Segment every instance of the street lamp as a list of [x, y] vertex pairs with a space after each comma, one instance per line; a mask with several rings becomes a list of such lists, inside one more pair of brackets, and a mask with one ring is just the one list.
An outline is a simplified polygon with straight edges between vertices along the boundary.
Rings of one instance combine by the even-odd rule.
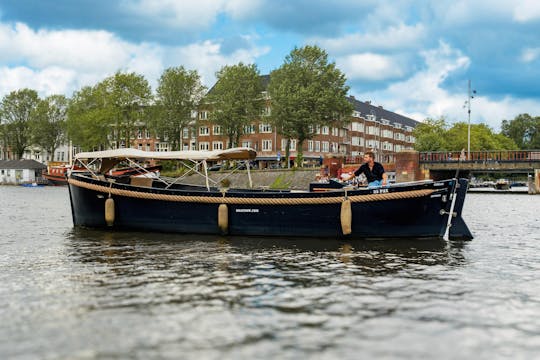
[[468, 122], [467, 153], [467, 160], [470, 160], [470, 144], [471, 126], [470, 122], [471, 114], [471, 101], [476, 93], [476, 90], [471, 90], [471, 81], [469, 78], [468, 83], [468, 99], [465, 103], [466, 106], [467, 104], [468, 110]]

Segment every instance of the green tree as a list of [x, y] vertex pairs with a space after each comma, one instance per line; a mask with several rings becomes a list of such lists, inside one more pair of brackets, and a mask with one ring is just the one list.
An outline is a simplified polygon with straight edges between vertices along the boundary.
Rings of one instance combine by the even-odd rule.
[[39, 102], [35, 111], [35, 116], [31, 123], [32, 143], [39, 146], [48, 152], [52, 160], [55, 151], [59, 146], [65, 142], [65, 134], [68, 100], [64, 95], [52, 95]]
[[[444, 117], [437, 119], [427, 119], [422, 123], [416, 126], [412, 133], [416, 139], [414, 148], [418, 151], [459, 151], [468, 147], [468, 124], [464, 122], [458, 122], [449, 127]], [[494, 150], [512, 150], [517, 148], [516, 144], [509, 138], [501, 134], [497, 134], [488, 126], [484, 124], [471, 124], [471, 151]]]
[[338, 126], [349, 121], [353, 108], [346, 98], [349, 87], [345, 85], [346, 79], [344, 74], [336, 68], [335, 63], [329, 63], [327, 52], [316, 46], [304, 46], [306, 47], [293, 49], [280, 68], [271, 72], [268, 90], [272, 103], [271, 121], [281, 135], [288, 139], [286, 158], [289, 154], [289, 143], [290, 139], [298, 139], [296, 165], [301, 166], [303, 162], [303, 145], [305, 141], [313, 138], [319, 126], [330, 125]]
[[111, 119], [113, 115], [109, 113], [109, 109], [106, 105], [106, 98], [103, 87], [98, 84], [92, 87], [87, 86], [74, 93], [71, 99], [68, 107], [66, 124], [68, 137], [74, 145], [79, 147], [84, 151], [107, 149], [111, 147]]
[[255, 120], [260, 117], [264, 106], [264, 100], [262, 95], [263, 87], [259, 71], [255, 64], [247, 65], [241, 63], [231, 66], [225, 66], [216, 73], [217, 81], [215, 85], [210, 91], [205, 101], [212, 106], [212, 111], [210, 115], [210, 120], [221, 127], [223, 133], [227, 136], [229, 143], [229, 147], [233, 147], [238, 146], [240, 137], [244, 131], [244, 127], [251, 124]]
[[201, 79], [197, 71], [191, 70], [186, 70], [183, 66], [166, 69], [160, 77], [157, 93], [156, 102], [152, 118], [149, 123], [156, 133], [161, 138], [167, 139], [171, 146], [171, 150], [181, 150], [181, 138], [183, 129], [189, 127], [192, 119], [191, 112], [196, 109], [203, 95], [205, 88], [201, 83]]
[[444, 151], [449, 150], [446, 140], [447, 124], [445, 118], [443, 117], [437, 119], [429, 118], [415, 127], [413, 131], [413, 135], [416, 140], [413, 148], [418, 151]]
[[117, 73], [113, 76], [109, 77], [92, 87], [84, 87], [73, 95], [68, 110], [68, 118], [67, 125], [69, 137], [75, 145], [79, 146], [84, 150], [103, 149], [120, 146], [124, 142], [125, 147], [130, 147], [136, 131], [141, 127], [145, 126], [146, 116], [146, 111], [152, 99], [150, 86], [143, 76], [132, 73]]
[[38, 94], [35, 90], [27, 89], [13, 91], [4, 97], [0, 106], [0, 122], [3, 126], [4, 138], [7, 144], [19, 159], [22, 157], [26, 148], [31, 145], [30, 123], [35, 110], [39, 102]]
[[520, 149], [540, 149], [540, 117], [533, 117], [528, 114], [520, 114], [512, 120], [503, 120], [501, 126], [502, 134], [512, 139], [518, 145]]
[[[470, 145], [472, 151], [499, 150], [512, 150], [517, 149], [516, 144], [510, 139], [495, 133], [493, 131], [490, 127], [485, 124], [471, 124], [471, 140]], [[467, 145], [468, 124], [464, 122], [457, 122], [447, 132], [445, 136], [448, 146], [448, 150], [452, 150], [456, 151], [462, 149], [467, 149]]]
[[100, 85], [104, 88], [106, 112], [112, 115], [110, 124], [114, 129], [113, 136], [116, 147], [120, 147], [123, 141], [125, 147], [131, 147], [131, 141], [135, 136], [135, 132], [140, 128], [145, 126], [146, 118], [145, 110], [150, 105], [152, 98], [151, 88], [144, 76], [133, 73], [125, 73], [117, 72], [115, 75], [105, 79]]

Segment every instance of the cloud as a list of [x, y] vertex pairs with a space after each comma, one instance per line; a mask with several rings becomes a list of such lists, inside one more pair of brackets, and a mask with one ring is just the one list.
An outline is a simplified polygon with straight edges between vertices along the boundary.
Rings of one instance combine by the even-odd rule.
[[401, 77], [404, 72], [397, 60], [389, 56], [385, 56], [371, 53], [364, 53], [362, 54], [358, 54], [348, 55], [337, 59], [336, 62], [337, 66], [346, 74], [348, 79], [353, 80], [361, 80], [378, 81]]
[[535, 21], [540, 19], [540, 3], [536, 0], [520, 0], [522, 1], [517, 1], [513, 12], [513, 19], [519, 22], [526, 22]]
[[[215, 79], [215, 72], [225, 65], [241, 62], [248, 63], [256, 63], [256, 58], [269, 52], [269, 47], [257, 47], [252, 44], [252, 39], [248, 36], [241, 37], [245, 42], [232, 44], [221, 41], [205, 41], [177, 47], [147, 43], [135, 44], [121, 40], [111, 33], [104, 31], [72, 30], [34, 30], [21, 23], [10, 25], [0, 23], [0, 63], [6, 64], [0, 70], [2, 81], [0, 88], [0, 96], [14, 90], [26, 87], [35, 89], [42, 95], [61, 93], [70, 96], [72, 92], [86, 85], [92, 85], [119, 71], [135, 72], [144, 75], [154, 89], [163, 70], [167, 67], [184, 65], [188, 68], [199, 71], [206, 86], [212, 86]], [[7, 64], [19, 64], [12, 67]]]
[[461, 109], [464, 99], [458, 96], [453, 96], [443, 89], [444, 80], [455, 71], [466, 69], [470, 64], [470, 59], [463, 55], [459, 50], [451, 48], [448, 44], [441, 42], [437, 48], [424, 51], [421, 55], [424, 61], [425, 67], [405, 80], [393, 83], [383, 90], [365, 93], [359, 97], [383, 102], [385, 107], [393, 110], [402, 109], [408, 109], [400, 113], [407, 114], [414, 114], [414, 118], [421, 120], [427, 117], [439, 117], [452, 113], [454, 109]]
[[203, 42], [191, 44], [187, 46], [168, 49], [168, 56], [174, 59], [181, 59], [181, 64], [188, 68], [197, 70], [201, 76], [203, 83], [209, 87], [213, 85], [215, 81], [215, 73], [222, 67], [226, 65], [233, 65], [242, 62], [246, 64], [256, 63], [256, 58], [269, 52], [269, 47], [240, 48], [235, 50], [231, 53], [225, 54], [223, 53], [219, 42], [207, 40]]
[[359, 32], [348, 34], [335, 38], [313, 38], [311, 41], [316, 43], [326, 50], [335, 54], [339, 54], [362, 51], [389, 51], [387, 50], [398, 51], [404, 49], [413, 49], [419, 47], [426, 34], [426, 28], [421, 24], [417, 24], [413, 26], [409, 26], [405, 24], [398, 24], [400, 25], [390, 27], [380, 31], [372, 32]]
[[521, 60], [526, 63], [528, 63], [532, 62], [540, 57], [540, 47], [535, 47], [537, 48], [529, 48], [523, 49], [521, 56]]
[[225, 0], [196, 0], [198, 1], [188, 0], [179, 1], [173, 0], [139, 0], [127, 1], [123, 1], [127, 10], [138, 16], [150, 18], [159, 18], [162, 24], [164, 24], [168, 27], [193, 31], [209, 27], [215, 21], [217, 14], [224, 8]]

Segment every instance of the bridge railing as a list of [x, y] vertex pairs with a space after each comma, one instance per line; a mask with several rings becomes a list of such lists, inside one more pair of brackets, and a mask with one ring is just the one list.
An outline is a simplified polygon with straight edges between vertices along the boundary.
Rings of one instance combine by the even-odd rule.
[[[493, 151], [471, 151], [468, 160], [466, 152], [464, 162], [523, 162], [540, 161], [540, 150], [497, 150]], [[419, 161], [422, 163], [432, 163], [455, 162], [459, 161], [461, 155], [461, 151], [456, 151], [452, 152], [419, 152]]]

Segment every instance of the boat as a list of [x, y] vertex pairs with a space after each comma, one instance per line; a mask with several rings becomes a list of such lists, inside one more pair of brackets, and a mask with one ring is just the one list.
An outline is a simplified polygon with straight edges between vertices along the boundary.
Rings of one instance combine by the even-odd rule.
[[[71, 167], [71, 166], [65, 163], [56, 163], [48, 165], [47, 169], [42, 174], [43, 178], [47, 180], [49, 184], [57, 186], [68, 185], [67, 174]], [[136, 163], [133, 166], [125, 167], [112, 170], [109, 171], [109, 175], [115, 177], [143, 176], [146, 177], [154, 173], [161, 171], [162, 167], [161, 165], [155, 165], [143, 167]]]
[[[469, 180], [455, 178], [442, 181], [429, 180], [394, 184], [382, 187], [364, 188], [342, 184], [324, 188], [318, 183], [303, 191], [274, 189], [253, 186], [249, 165], [244, 170], [249, 180], [247, 188], [229, 188], [226, 181], [213, 180], [208, 175], [208, 162], [226, 161], [244, 164], [256, 158], [256, 151], [249, 148], [234, 148], [223, 150], [203, 151], [149, 152], [130, 148], [75, 154], [73, 165], [82, 169], [68, 171], [69, 193], [74, 226], [78, 226], [113, 230], [148, 231], [194, 234], [215, 234], [235, 236], [265, 236], [349, 239], [421, 238], [472, 239], [473, 236], [462, 218], [462, 211]], [[145, 159], [181, 161], [188, 171], [176, 179], [158, 175], [151, 177], [114, 177], [108, 173], [120, 163], [134, 163]], [[188, 173], [203, 176], [205, 185], [189, 184]]]
[[42, 174], [42, 177], [47, 180], [48, 183], [56, 186], [67, 185], [67, 179], [66, 175], [70, 167], [69, 163], [61, 162], [48, 162], [47, 167]]
[[509, 180], [505, 179], [499, 179], [495, 182], [494, 187], [497, 190], [509, 190], [511, 186]]

